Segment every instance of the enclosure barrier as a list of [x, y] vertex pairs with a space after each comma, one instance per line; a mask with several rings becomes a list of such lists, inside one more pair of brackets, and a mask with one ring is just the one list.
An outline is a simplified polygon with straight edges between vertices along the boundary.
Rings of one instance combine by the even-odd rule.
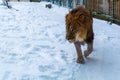
[[67, 7], [71, 9], [75, 7], [77, 5], [83, 5], [84, 6], [93, 12], [93, 16], [97, 18], [103, 19], [111, 22], [112, 23], [113, 22], [119, 24], [120, 24], [120, 0], [42, 0], [40, 1], [45, 1], [50, 2], [54, 4], [58, 4], [56, 5]]
[[[115, 23], [120, 25], [120, 0], [28, 0], [28, 1], [32, 2], [36, 2], [45, 1], [53, 3], [53, 4], [57, 4], [57, 5], [66, 7], [70, 9], [74, 8], [76, 5], [82, 5], [92, 11], [93, 15], [93, 17], [106, 20], [111, 23]], [[7, 2], [10, 1], [15, 1], [13, 0], [3, 0], [4, 4], [5, 5], [9, 7]], [[16, 1], [20, 1], [22, 0], [18, 0]], [[23, 0], [26, 1], [27, 1], [27, 0]]]

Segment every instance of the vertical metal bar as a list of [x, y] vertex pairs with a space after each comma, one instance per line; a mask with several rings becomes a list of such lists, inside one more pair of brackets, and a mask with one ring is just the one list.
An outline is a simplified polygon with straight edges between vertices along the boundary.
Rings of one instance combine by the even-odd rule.
[[68, 0], [68, 7], [71, 9], [73, 6], [73, 0]]
[[63, 1], [59, 0], [59, 6], [62, 6], [62, 2]]
[[[119, 5], [118, 3], [118, 14], [120, 14], [120, 5], [120, 1], [118, 1]], [[119, 16], [119, 21], [120, 19], [120, 15]]]
[[87, 5], [87, 0], [83, 0], [83, 4], [85, 7], [86, 9]]
[[54, 0], [52, 0], [53, 5], [54, 4]]
[[93, 9], [93, 0], [90, 0], [90, 6], [89, 10], [92, 11]]
[[114, 0], [112, 0], [112, 6], [111, 10], [112, 8], [111, 13], [112, 11], [111, 16], [111, 21], [110, 23], [111, 25], [114, 21]]

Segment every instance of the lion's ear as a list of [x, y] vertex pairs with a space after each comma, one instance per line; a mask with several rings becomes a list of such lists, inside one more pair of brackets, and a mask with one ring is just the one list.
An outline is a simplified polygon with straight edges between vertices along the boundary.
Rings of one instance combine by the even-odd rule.
[[79, 10], [78, 9], [74, 9], [69, 13], [74, 14], [76, 14]]

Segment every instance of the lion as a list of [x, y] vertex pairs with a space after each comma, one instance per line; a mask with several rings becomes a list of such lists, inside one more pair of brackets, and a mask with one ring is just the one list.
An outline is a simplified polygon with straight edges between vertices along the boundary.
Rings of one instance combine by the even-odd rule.
[[76, 62], [79, 63], [83, 63], [85, 62], [82, 54], [81, 45], [83, 45], [85, 42], [87, 45], [87, 50], [84, 51], [84, 55], [85, 57], [89, 56], [89, 55], [93, 50], [93, 42], [94, 38], [93, 25], [93, 19], [91, 11], [90, 11], [82, 6], [79, 5], [77, 6], [68, 13], [65, 18], [66, 26], [66, 38], [70, 43], [74, 43], [77, 53], [77, 58]]

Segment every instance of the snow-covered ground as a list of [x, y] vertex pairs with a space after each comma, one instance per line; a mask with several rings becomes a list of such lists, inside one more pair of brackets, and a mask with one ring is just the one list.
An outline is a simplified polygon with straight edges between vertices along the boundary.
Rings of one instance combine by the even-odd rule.
[[[66, 41], [65, 36], [65, 16], [68, 12], [69, 11], [65, 8], [59, 7], [55, 5], [54, 4], [52, 9], [49, 9], [45, 8], [45, 6], [46, 2], [35, 3], [31, 3], [27, 2], [29, 3], [10, 3], [11, 6], [15, 8], [15, 9], [8, 9], [7, 7], [0, 5], [0, 80], [120, 80], [120, 26], [113, 24], [114, 25], [109, 25], [106, 21], [102, 21], [97, 19], [94, 19], [94, 31], [95, 35], [94, 44], [94, 50], [90, 56], [86, 59], [85, 58], [86, 63], [84, 64], [78, 64], [74, 61], [76, 61], [76, 52], [73, 44], [70, 43]], [[87, 46], [83, 46], [82, 49], [84, 50]], [[14, 10], [18, 9], [18, 11]]]

